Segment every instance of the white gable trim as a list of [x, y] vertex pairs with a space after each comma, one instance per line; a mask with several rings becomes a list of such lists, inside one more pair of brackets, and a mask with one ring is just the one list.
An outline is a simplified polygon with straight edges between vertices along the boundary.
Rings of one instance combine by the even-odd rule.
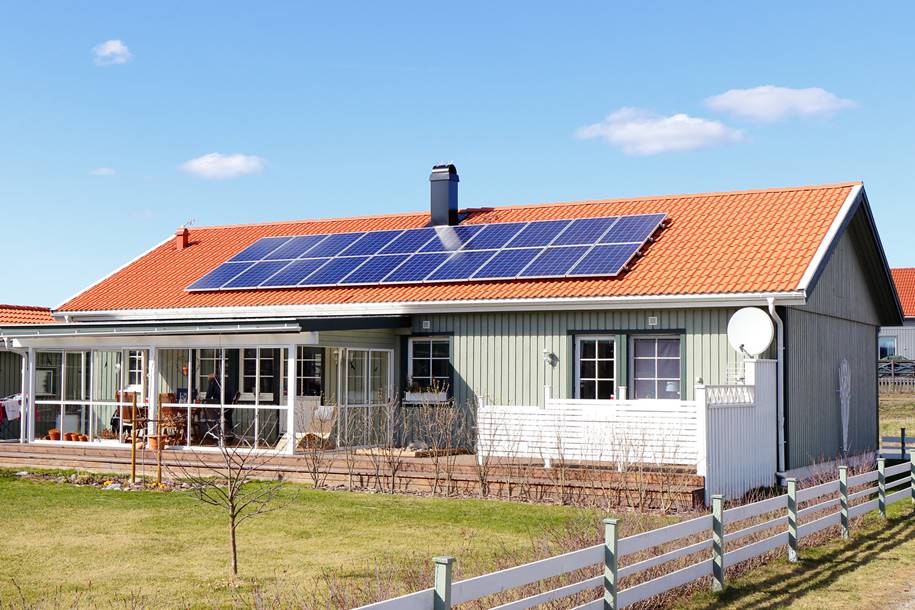
[[828, 258], [829, 253], [851, 218], [851, 211], [856, 208], [856, 204], [863, 189], [862, 183], [853, 186], [820, 244], [799, 283], [798, 289], [806, 293]]

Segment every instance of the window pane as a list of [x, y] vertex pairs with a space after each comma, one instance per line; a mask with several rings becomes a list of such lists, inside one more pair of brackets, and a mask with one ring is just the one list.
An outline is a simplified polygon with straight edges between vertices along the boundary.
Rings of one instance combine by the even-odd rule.
[[431, 345], [431, 353], [433, 357], [450, 358], [450, 345], [448, 341], [434, 341]]
[[582, 380], [579, 385], [580, 397], [582, 399], [594, 399], [596, 396], [596, 381]]
[[432, 361], [432, 376], [439, 378], [446, 378], [450, 377], [450, 364], [449, 360], [437, 359]]
[[427, 359], [414, 359], [413, 361], [412, 372], [414, 377], [428, 377], [430, 374], [430, 361]]
[[424, 357], [429, 357], [431, 352], [430, 341], [414, 341], [412, 342], [413, 356], [417, 358]]
[[595, 361], [591, 360], [582, 360], [580, 363], [580, 378], [594, 378], [596, 370], [595, 369]]
[[613, 382], [609, 381], [598, 381], [598, 387], [597, 398], [602, 399], [611, 399], [614, 391]]
[[597, 346], [598, 350], [598, 357], [605, 359], [614, 357], [614, 342], [610, 340], [603, 340], [598, 342]]
[[656, 339], [634, 339], [634, 353], [635, 357], [651, 357], [656, 355], [655, 350]]
[[634, 374], [635, 378], [654, 378], [656, 372], [654, 359], [634, 359]]
[[602, 360], [598, 361], [597, 372], [599, 378], [606, 379], [612, 379], [614, 376], [614, 362], [611, 360]]
[[655, 398], [655, 382], [652, 380], [637, 380], [635, 383], [635, 394], [634, 398], [639, 399], [648, 399]]
[[677, 359], [660, 359], [657, 366], [658, 370], [658, 378], [679, 379], [680, 375], [680, 361]]
[[679, 339], [658, 339], [657, 346], [659, 357], [666, 357], [679, 358], [679, 351], [680, 343]]
[[582, 358], [595, 358], [595, 341], [582, 341], [580, 344], [581, 353], [580, 356]]
[[672, 399], [680, 398], [680, 381], [662, 380], [658, 382], [659, 390], [659, 398]]

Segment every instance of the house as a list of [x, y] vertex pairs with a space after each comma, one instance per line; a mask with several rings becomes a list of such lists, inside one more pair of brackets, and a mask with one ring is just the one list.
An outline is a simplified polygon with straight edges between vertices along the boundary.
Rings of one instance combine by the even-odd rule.
[[[393, 401], [403, 405], [449, 399], [471, 408], [481, 402], [529, 409], [559, 398], [569, 404], [688, 404], [709, 386], [739, 385], [745, 376], [747, 358], [728, 344], [727, 322], [739, 308], [758, 307], [774, 321], [778, 338], [763, 356], [774, 360], [772, 396], [779, 414], [759, 425], [769, 477], [843, 455], [871, 453], [877, 446], [877, 395], [873, 358], [879, 327], [901, 324], [901, 312], [863, 184], [858, 182], [804, 187], [513, 206], [458, 208], [458, 174], [453, 166], [436, 166], [430, 178], [430, 211], [307, 221], [185, 228], [53, 309], [54, 325], [3, 325], [0, 336], [29, 357], [27, 392], [31, 397], [29, 443], [67, 439], [116, 445], [125, 441], [135, 404], [142, 418], [165, 421], [176, 447], [205, 447], [217, 442], [214, 427], [273, 450], [294, 452], [301, 431], [315, 429], [315, 418], [328, 422], [338, 443], [371, 444], [373, 410]], [[850, 409], [844, 425], [837, 391], [843, 359], [850, 376]]]
[[[21, 351], [8, 349], [5, 343], [0, 345], [0, 400], [9, 399], [20, 393], [25, 373]], [[49, 308], [30, 306], [0, 304], [0, 326], [13, 325], [53, 324], [55, 321]], [[4, 406], [0, 406], [3, 412], [0, 416], [0, 440], [19, 439], [21, 430], [18, 419], [13, 419], [7, 416], [13, 414], [12, 409], [7, 413]]]
[[904, 317], [902, 325], [887, 326], [880, 329], [878, 342], [878, 359], [882, 360], [895, 357], [899, 357], [909, 360], [915, 360], [915, 268], [893, 268], [891, 272], [902, 308]]

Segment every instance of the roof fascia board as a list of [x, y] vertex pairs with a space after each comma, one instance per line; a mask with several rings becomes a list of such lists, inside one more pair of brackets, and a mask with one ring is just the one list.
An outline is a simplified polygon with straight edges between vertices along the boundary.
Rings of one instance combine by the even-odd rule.
[[218, 333], [185, 335], [119, 336], [85, 336], [51, 337], [43, 336], [12, 338], [12, 345], [17, 348], [31, 347], [40, 349], [59, 350], [154, 348], [167, 349], [257, 347], [284, 347], [292, 345], [319, 345], [319, 332], [302, 332], [298, 333], [234, 334], [227, 335]]
[[75, 320], [173, 320], [200, 317], [215, 319], [222, 317], [242, 318], [248, 316], [263, 318], [278, 317], [297, 317], [389, 316], [438, 313], [471, 313], [517, 311], [531, 311], [660, 308], [681, 308], [767, 306], [768, 298], [774, 298], [777, 305], [798, 306], [806, 304], [806, 294], [801, 291], [734, 293], [719, 294], [648, 296], [521, 299], [372, 303], [359, 303], [209, 308], [192, 308], [59, 312]]
[[174, 234], [170, 236], [112, 271], [106, 275], [82, 289], [68, 298], [61, 302], [58, 306], [51, 308], [51, 315], [55, 317], [65, 317], [65, 314], [59, 314], [56, 310], [85, 292], [98, 285], [146, 256], [174, 239]]
[[856, 184], [851, 189], [840, 209], [822, 240], [811, 261], [801, 278], [798, 289], [809, 295], [823, 271], [832, 252], [838, 244], [839, 239], [849, 224], [862, 199], [863, 184]]

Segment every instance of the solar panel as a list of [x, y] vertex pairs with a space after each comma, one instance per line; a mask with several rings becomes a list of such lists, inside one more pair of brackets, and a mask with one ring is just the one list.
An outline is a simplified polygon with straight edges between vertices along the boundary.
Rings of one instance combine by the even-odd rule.
[[271, 252], [292, 238], [288, 237], [272, 237], [262, 238], [230, 259], [230, 261], [254, 261], [261, 260]]
[[565, 276], [576, 262], [589, 250], [589, 246], [568, 246], [564, 247], [552, 247], [546, 248], [518, 275], [522, 277], [548, 277]]
[[476, 250], [474, 251], [463, 251], [454, 253], [448, 260], [427, 277], [427, 281], [439, 281], [467, 279], [493, 256], [497, 252], [494, 250]]
[[421, 252], [431, 252], [454, 251], [460, 249], [463, 245], [474, 237], [483, 227], [483, 225], [469, 225], [454, 227], [450, 226], [436, 227], [435, 232], [435, 237], [419, 250]]
[[604, 276], [611, 277], [619, 274], [664, 220], [665, 214], [648, 215], [430, 227], [336, 234], [321, 234], [262, 238], [186, 288], [193, 291], [414, 283]]

